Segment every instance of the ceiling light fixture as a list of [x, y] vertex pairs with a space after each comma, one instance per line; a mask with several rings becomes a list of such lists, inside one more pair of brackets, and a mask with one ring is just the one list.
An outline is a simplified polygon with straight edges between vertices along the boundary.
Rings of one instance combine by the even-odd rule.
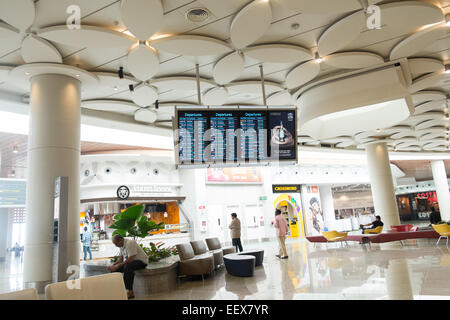
[[155, 103], [155, 108], [156, 110], [159, 109], [159, 100], [156, 100]]
[[30, 72], [25, 72], [25, 75], [29, 76], [30, 74]]
[[76, 74], [76, 77], [80, 77], [80, 74]]
[[123, 67], [120, 67], [118, 73], [119, 78], [122, 79], [124, 78]]
[[316, 63], [320, 63], [324, 60], [319, 56], [319, 54], [317, 51], [315, 54], [315, 59]]
[[116, 91], [118, 90], [117, 86], [114, 86], [113, 90]]
[[450, 26], [450, 13], [448, 15], [447, 13], [445, 17], [446, 21], [446, 25], [449, 26]]
[[16, 153], [17, 155], [18, 151], [18, 146], [14, 145], [16, 146], [13, 146], [13, 153]]
[[130, 92], [134, 93], [134, 86], [133, 85], [129, 85], [129, 88]]
[[450, 73], [450, 64], [446, 64], [445, 67], [445, 73], [448, 73], [446, 74]]
[[13, 177], [15, 177], [15, 170], [11, 170], [10, 176]]
[[375, 130], [377, 131], [375, 132], [380, 133], [381, 131], [381, 129], [379, 128]]

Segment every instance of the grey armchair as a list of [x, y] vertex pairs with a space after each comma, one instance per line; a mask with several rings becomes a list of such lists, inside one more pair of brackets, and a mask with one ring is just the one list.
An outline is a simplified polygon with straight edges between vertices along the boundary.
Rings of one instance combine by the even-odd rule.
[[[197, 240], [199, 241], [191, 241], [190, 243], [194, 251], [195, 256], [196, 255], [200, 255], [204, 254], [208, 252], [208, 249], [205, 244], [206, 243], [202, 240]], [[223, 265], [224, 261], [223, 260], [223, 252], [221, 248], [217, 249], [209, 250], [213, 255], [214, 257], [214, 263], [215, 267]]]
[[215, 250], [221, 249], [223, 252], [223, 256], [225, 256], [227, 254], [236, 253], [236, 249], [234, 246], [226, 247], [222, 248], [221, 245], [220, 241], [217, 237], [215, 238], [211, 238], [205, 239], [207, 246], [210, 251]]
[[188, 276], [195, 275], [201, 275], [203, 280], [204, 274], [210, 274], [214, 269], [214, 258], [213, 254], [208, 252], [200, 255], [196, 256], [192, 247], [190, 243], [185, 243], [176, 245], [179, 254], [180, 260], [179, 265], [179, 269], [180, 275]]

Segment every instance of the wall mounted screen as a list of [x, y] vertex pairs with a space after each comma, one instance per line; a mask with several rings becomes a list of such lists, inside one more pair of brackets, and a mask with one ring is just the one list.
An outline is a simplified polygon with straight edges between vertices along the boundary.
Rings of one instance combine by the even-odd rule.
[[296, 108], [267, 108], [247, 109], [243, 108], [237, 109], [195, 108], [190, 109], [180, 107], [176, 109], [176, 117], [175, 121], [176, 127], [175, 138], [177, 165], [204, 164], [231, 164], [252, 163], [276, 161], [297, 161]]
[[11, 207], [24, 207], [26, 204], [26, 180], [6, 179], [0, 179], [0, 208]]

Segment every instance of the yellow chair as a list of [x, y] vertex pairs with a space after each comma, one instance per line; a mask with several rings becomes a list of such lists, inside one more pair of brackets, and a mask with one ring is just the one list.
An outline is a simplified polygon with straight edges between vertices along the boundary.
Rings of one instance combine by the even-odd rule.
[[364, 230], [364, 234], [378, 234], [382, 232], [383, 228], [383, 226], [379, 226], [373, 229], [368, 229]]
[[325, 238], [326, 238], [327, 242], [340, 242], [345, 241], [345, 242], [347, 245], [348, 246], [347, 242], [345, 240], [347, 236], [347, 232], [329, 231], [323, 231], [322, 233]]
[[446, 224], [448, 223], [443, 223], [445, 224], [432, 225], [433, 229], [440, 235], [439, 239], [436, 244], [437, 246], [442, 237], [447, 239], [446, 244], [447, 248], [448, 246], [448, 239], [450, 235], [450, 225]]

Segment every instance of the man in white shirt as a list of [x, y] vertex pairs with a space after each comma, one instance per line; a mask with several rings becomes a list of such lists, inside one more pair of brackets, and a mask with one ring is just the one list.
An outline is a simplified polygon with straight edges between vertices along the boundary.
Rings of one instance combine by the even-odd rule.
[[131, 239], [126, 239], [120, 235], [114, 235], [112, 241], [116, 247], [120, 247], [120, 255], [117, 261], [112, 265], [108, 267], [108, 270], [112, 272], [123, 272], [125, 286], [127, 290], [127, 294], [129, 299], [134, 298], [133, 288], [134, 276], [134, 271], [145, 268], [148, 263], [148, 258], [144, 251], [137, 243], [137, 242]]

